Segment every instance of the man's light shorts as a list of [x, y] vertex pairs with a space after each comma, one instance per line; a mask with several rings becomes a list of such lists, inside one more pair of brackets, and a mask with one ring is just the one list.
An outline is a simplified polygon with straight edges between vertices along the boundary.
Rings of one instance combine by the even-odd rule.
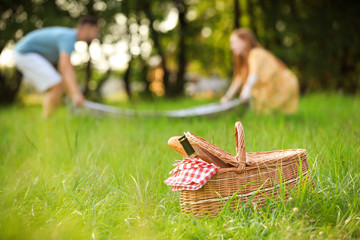
[[22, 54], [15, 51], [14, 54], [15, 62], [18, 69], [22, 72], [24, 76], [24, 80], [30, 82], [40, 91], [45, 91], [61, 82], [62, 78], [61, 76], [53, 66], [50, 62], [40, 55], [36, 53], [30, 53]]

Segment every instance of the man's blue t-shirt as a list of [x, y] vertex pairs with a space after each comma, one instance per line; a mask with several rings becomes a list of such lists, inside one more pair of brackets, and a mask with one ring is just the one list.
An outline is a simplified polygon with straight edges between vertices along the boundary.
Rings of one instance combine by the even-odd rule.
[[23, 54], [35, 52], [41, 55], [51, 63], [57, 63], [59, 60], [59, 52], [67, 52], [70, 56], [74, 49], [74, 45], [76, 41], [77, 37], [77, 33], [76, 29], [69, 28], [63, 27], [47, 27], [45, 28], [39, 29], [29, 33], [21, 40], [15, 45], [15, 51]]

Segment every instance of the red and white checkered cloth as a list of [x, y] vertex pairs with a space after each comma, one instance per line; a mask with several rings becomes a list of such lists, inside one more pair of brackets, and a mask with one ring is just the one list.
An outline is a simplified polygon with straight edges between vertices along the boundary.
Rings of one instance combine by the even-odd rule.
[[174, 175], [165, 180], [165, 183], [170, 186], [172, 186], [172, 191], [187, 190], [196, 190], [202, 187], [220, 168], [220, 167], [213, 165], [215, 164], [210, 164], [204, 161], [199, 158], [185, 158], [187, 159], [181, 160], [173, 165], [177, 167], [169, 173]]

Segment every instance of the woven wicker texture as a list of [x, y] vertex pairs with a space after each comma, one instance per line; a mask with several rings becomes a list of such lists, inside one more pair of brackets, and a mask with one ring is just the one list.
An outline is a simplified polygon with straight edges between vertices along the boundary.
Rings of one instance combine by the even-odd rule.
[[[195, 135], [189, 132], [185, 133], [196, 152], [200, 157], [205, 156], [204, 160], [216, 164], [222, 168], [200, 189], [195, 191], [185, 190], [180, 192], [180, 200], [181, 208], [184, 213], [191, 214], [196, 216], [207, 215], [216, 216], [223, 206], [229, 199], [233, 199], [231, 203], [232, 208], [239, 206], [251, 199], [251, 201], [261, 205], [264, 204], [271, 199], [275, 199], [281, 193], [285, 198], [289, 198], [289, 192], [300, 184], [308, 183], [313, 186], [313, 184], [308, 165], [306, 150], [302, 149], [295, 149], [264, 152], [248, 153], [245, 152], [244, 135], [242, 124], [239, 122], [235, 123], [236, 156], [228, 153], [218, 147]], [[177, 144], [169, 140], [169, 146], [173, 148], [181, 154]]]

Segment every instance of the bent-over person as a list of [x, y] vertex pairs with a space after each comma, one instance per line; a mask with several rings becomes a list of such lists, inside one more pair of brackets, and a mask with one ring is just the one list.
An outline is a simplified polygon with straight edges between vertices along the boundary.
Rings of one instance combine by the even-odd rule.
[[242, 102], [250, 102], [250, 106], [258, 113], [264, 113], [279, 112], [289, 114], [296, 112], [297, 110], [299, 94], [299, 85], [297, 77], [277, 58], [270, 52], [266, 49], [262, 48], [254, 36], [249, 30], [243, 29], [238, 29], [231, 34], [230, 41], [230, 46], [233, 53], [234, 63], [234, 76], [231, 85], [224, 96], [220, 99], [221, 103], [227, 103], [235, 94], [241, 90], [239, 97]]
[[45, 92], [43, 103], [43, 116], [48, 117], [57, 108], [65, 91], [67, 94], [77, 106], [82, 106], [84, 99], [78, 84], [75, 72], [70, 60], [71, 54], [74, 49], [74, 45], [76, 41], [85, 41], [89, 43], [94, 39], [98, 37], [98, 23], [96, 18], [91, 16], [86, 16], [81, 18], [78, 22], [77, 28], [70, 28], [57, 26], [51, 27], [47, 27], [33, 31], [28, 34], [15, 45], [14, 57], [16, 66], [19, 71], [23, 73], [24, 79], [34, 85], [38, 91]]

